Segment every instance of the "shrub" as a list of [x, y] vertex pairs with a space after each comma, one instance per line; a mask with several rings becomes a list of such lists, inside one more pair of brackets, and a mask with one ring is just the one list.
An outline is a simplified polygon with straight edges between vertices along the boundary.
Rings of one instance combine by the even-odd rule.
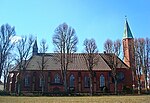
[[0, 96], [6, 96], [10, 95], [10, 93], [6, 91], [0, 91]]
[[132, 94], [132, 88], [131, 88], [127, 86], [123, 86], [123, 92], [127, 94]]

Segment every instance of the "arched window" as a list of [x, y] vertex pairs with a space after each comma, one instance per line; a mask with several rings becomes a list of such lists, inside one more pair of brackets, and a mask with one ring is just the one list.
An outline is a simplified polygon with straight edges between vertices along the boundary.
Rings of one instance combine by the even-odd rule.
[[85, 76], [84, 79], [84, 87], [90, 87], [90, 78], [87, 76]]
[[60, 77], [58, 73], [56, 75], [55, 73], [54, 79], [54, 83], [60, 83]]
[[40, 82], [39, 86], [42, 87], [42, 84], [44, 87], [44, 77], [40, 77]]
[[105, 79], [104, 75], [101, 75], [100, 78], [100, 87], [104, 87], [105, 85]]
[[26, 86], [30, 86], [29, 80], [29, 76], [27, 74], [24, 79], [24, 85]]
[[75, 78], [73, 74], [71, 75], [70, 76], [70, 87], [74, 87], [75, 83], [74, 84]]

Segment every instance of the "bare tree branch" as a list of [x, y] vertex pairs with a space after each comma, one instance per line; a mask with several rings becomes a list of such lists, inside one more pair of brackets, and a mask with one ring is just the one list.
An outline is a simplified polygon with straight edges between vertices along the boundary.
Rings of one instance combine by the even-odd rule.
[[96, 43], [94, 39], [88, 39], [90, 40], [86, 39], [84, 41], [84, 45], [85, 49], [84, 47], [85, 52], [84, 56], [83, 54], [86, 64], [86, 65], [90, 73], [90, 95], [94, 94], [93, 93], [93, 68], [96, 64], [97, 66], [97, 64], [99, 60], [98, 50], [97, 47]]
[[76, 52], [77, 48], [76, 46], [78, 42], [78, 40], [74, 29], [70, 27], [65, 23], [64, 23], [60, 25], [56, 28], [55, 33], [53, 37], [53, 43], [55, 47], [55, 52], [58, 53], [54, 58], [55, 58], [55, 60], [59, 61], [61, 65], [61, 69], [60, 67], [61, 71], [63, 80], [66, 94], [67, 92], [67, 72], [69, 63], [71, 63], [71, 57], [72, 59], [71, 54], [75, 52]]
[[32, 34], [28, 39], [26, 36], [22, 36], [22, 39], [18, 41], [16, 45], [16, 48], [18, 52], [17, 56], [18, 54], [17, 58], [14, 59], [17, 61], [19, 69], [18, 71], [19, 71], [18, 79], [17, 84], [18, 89], [17, 93], [20, 94], [21, 92], [21, 86], [20, 88], [21, 84], [21, 80], [20, 75], [21, 75], [21, 71], [26, 70], [26, 68], [28, 65], [30, 61], [30, 59], [29, 59], [31, 56], [31, 50], [34, 40]]
[[121, 50], [121, 41], [119, 39], [113, 42], [112, 41], [108, 39], [108, 41], [107, 39], [105, 43], [104, 44], [104, 48], [106, 52], [106, 55], [110, 56], [109, 57], [111, 67], [112, 71], [110, 72], [112, 72], [112, 76], [114, 80], [115, 84], [115, 89], [114, 87], [115, 91], [115, 94], [117, 94], [117, 79], [118, 81], [117, 72], [118, 62], [118, 58], [120, 54]]
[[46, 40], [44, 39], [42, 39], [40, 45], [40, 54], [42, 57], [40, 61], [37, 61], [39, 67], [41, 71], [42, 81], [42, 94], [44, 91], [44, 87], [45, 89], [44, 82], [45, 84], [44, 79], [44, 69], [46, 69], [48, 60], [50, 60], [48, 58], [46, 59], [45, 55], [46, 57], [46, 53], [48, 49], [48, 44], [46, 44]]
[[6, 25], [2, 25], [0, 29], [0, 77], [1, 79], [3, 68], [4, 70], [4, 62], [8, 61], [7, 60], [7, 58], [12, 49], [13, 49], [14, 45], [11, 41], [11, 39], [14, 35], [15, 37], [16, 32], [15, 34], [15, 27], [12, 27], [8, 24], [4, 24]]

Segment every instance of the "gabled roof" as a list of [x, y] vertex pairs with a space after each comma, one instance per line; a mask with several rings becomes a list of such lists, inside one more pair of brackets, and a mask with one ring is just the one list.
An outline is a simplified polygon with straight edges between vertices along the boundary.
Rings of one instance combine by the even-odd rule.
[[123, 39], [128, 38], [133, 38], [133, 36], [128, 23], [127, 19], [126, 19], [124, 28], [124, 32]]
[[[116, 60], [116, 64], [117, 68], [120, 68], [129, 69], [129, 68], [120, 58], [115, 55], [111, 53], [104, 53], [106, 54], [101, 54], [101, 56], [110, 67], [111, 69], [113, 60]], [[114, 58], [116, 59], [111, 59]]]
[[[69, 63], [68, 70], [88, 70], [84, 57], [85, 53], [75, 53], [71, 55], [72, 57], [71, 63]], [[46, 53], [45, 56], [45, 66], [44, 70], [61, 70], [60, 68], [61, 66], [59, 61], [57, 60], [56, 59], [57, 56], [58, 58], [59, 54], [55, 53]], [[107, 56], [105, 57], [106, 54], [99, 54], [98, 57], [99, 55], [99, 60], [97, 64], [94, 66], [93, 70], [100, 71], [110, 71], [111, 69], [111, 65], [110, 67], [109, 62], [108, 60], [110, 59], [106, 59], [107, 57]], [[41, 70], [42, 56], [42, 54], [38, 54], [40, 55], [36, 55], [32, 56], [26, 69], [27, 70]], [[122, 66], [118, 68], [127, 68], [129, 67], [125, 66], [123, 62], [121, 62], [120, 58], [119, 60], [119, 64]], [[18, 70], [18, 68], [17, 66], [14, 70], [14, 71]]]

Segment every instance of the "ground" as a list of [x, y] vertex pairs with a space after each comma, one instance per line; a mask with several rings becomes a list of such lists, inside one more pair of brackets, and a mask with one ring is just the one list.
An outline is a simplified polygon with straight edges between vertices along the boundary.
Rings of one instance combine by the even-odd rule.
[[142, 96], [97, 96], [89, 97], [91, 96], [79, 97], [23, 97], [7, 96], [0, 96], [0, 103], [150, 103], [150, 95], [144, 95]]

